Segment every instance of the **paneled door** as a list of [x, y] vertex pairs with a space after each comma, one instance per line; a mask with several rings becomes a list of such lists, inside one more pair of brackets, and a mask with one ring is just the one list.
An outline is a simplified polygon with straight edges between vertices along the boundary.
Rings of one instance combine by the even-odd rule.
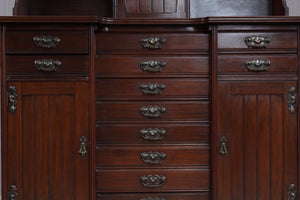
[[37, 200], [89, 200], [89, 149], [88, 144], [89, 139], [88, 118], [88, 84], [84, 82], [27, 82], [8, 82], [7, 133], [7, 162], [6, 166], [7, 174], [7, 191], [8, 199]]
[[217, 200], [295, 200], [297, 181], [297, 149], [298, 139], [296, 101], [296, 81], [234, 81], [228, 82], [219, 80], [217, 100], [217, 144], [216, 155]]

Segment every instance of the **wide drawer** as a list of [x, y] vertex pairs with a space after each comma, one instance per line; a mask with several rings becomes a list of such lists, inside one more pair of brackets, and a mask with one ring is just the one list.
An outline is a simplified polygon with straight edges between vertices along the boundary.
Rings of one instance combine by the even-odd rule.
[[161, 123], [133, 124], [97, 124], [96, 131], [96, 142], [99, 144], [113, 145], [122, 144], [172, 144], [203, 143], [208, 143], [209, 139], [209, 134], [210, 128], [208, 123], [198, 123], [187, 123], [165, 124]]
[[146, 102], [115, 101], [109, 102], [104, 101], [97, 104], [96, 107], [96, 117], [98, 121], [148, 121], [148, 122], [155, 121], [164, 121], [169, 120], [188, 121], [203, 120], [207, 121], [209, 117], [209, 102], [205, 101], [182, 101]]
[[239, 48], [244, 49], [242, 48], [260, 49], [264, 48], [271, 49], [296, 49], [298, 45], [297, 44], [297, 32], [293, 31], [287, 32], [289, 31], [267, 32], [255, 32], [250, 31], [246, 32], [222, 32], [218, 34], [218, 49], [232, 49]]
[[96, 97], [101, 98], [117, 98], [121, 99], [132, 98], [136, 98], [140, 97], [145, 98], [169, 97], [175, 98], [178, 97], [182, 97], [186, 98], [191, 97], [204, 97], [208, 98], [209, 94], [209, 79], [183, 78], [173, 79], [169, 78], [161, 79], [151, 78], [149, 79], [98, 79], [96, 82]]
[[6, 57], [7, 73], [10, 74], [19, 74], [42, 75], [50, 75], [52, 76], [66, 74], [87, 74], [88, 72], [89, 61], [89, 57], [84, 55], [79, 55], [75, 56], [71, 55], [45, 55], [21, 56], [9, 55]]
[[276, 55], [263, 55], [240, 55], [239, 56], [233, 55], [223, 55], [218, 57], [218, 73], [246, 73], [248, 74], [252, 72], [256, 75], [260, 72], [259, 74], [265, 74], [269, 72], [288, 73], [297, 72], [297, 55], [284, 55], [280, 54]]
[[46, 30], [44, 31], [8, 31], [6, 34], [6, 53], [28, 53], [32, 52], [47, 53], [67, 53], [68, 51], [80, 53], [88, 53], [89, 42], [88, 31], [53, 31]]
[[208, 56], [162, 56], [158, 55], [152, 56], [132, 56], [110, 55], [105, 55], [101, 56], [97, 56], [95, 63], [95, 74], [129, 74], [152, 75], [175, 74], [209, 74], [209, 60]]
[[202, 145], [186, 146], [167, 146], [161, 147], [157, 146], [145, 147], [107, 147], [99, 145], [97, 147], [96, 158], [96, 162], [98, 167], [149, 167], [161, 167], [184, 166], [209, 166], [209, 146], [205, 144]]
[[[209, 191], [210, 185], [210, 174], [208, 169], [164, 169], [142, 170], [138, 170], [134, 169], [132, 170], [97, 170], [96, 180], [97, 180], [96, 186], [97, 188], [97, 192], [113, 193], [116, 192], [122, 193], [123, 192], [168, 192], [175, 191], [182, 192], [180, 191], [194, 192]], [[153, 178], [156, 180], [152, 182]]]
[[96, 36], [96, 44], [97, 52], [116, 51], [142, 51], [152, 53], [157, 53], [161, 51], [175, 51], [173, 50], [182, 51], [188, 51], [209, 50], [209, 35], [200, 33], [198, 34], [172, 33], [161, 33], [163, 34], [156, 33], [152, 33], [146, 34], [142, 33], [140, 34], [118, 33], [97, 33]]

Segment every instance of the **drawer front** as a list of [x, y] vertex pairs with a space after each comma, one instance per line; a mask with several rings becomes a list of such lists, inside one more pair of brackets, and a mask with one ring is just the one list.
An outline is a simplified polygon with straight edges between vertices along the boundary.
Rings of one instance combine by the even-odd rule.
[[[288, 73], [293, 73], [297, 72], [297, 55], [250, 55], [242, 56], [244, 55], [234, 56], [233, 55], [227, 56], [223, 55], [218, 57], [218, 72], [221, 73], [247, 73], [247, 74], [251, 73], [258, 74], [265, 74], [269, 72]], [[264, 72], [262, 73], [256, 73], [258, 72]]]
[[208, 143], [209, 139], [209, 124], [205, 123], [197, 123], [191, 124], [179, 123], [173, 124], [150, 123], [146, 124], [139, 124], [133, 125], [129, 124], [98, 124], [96, 128], [96, 140], [98, 144], [153, 144], [172, 144], [193, 143], [193, 144], [202, 142], [203, 143]]
[[[165, 169], [145, 170], [133, 170], [98, 170], [96, 180], [97, 178], [97, 192], [104, 192], [108, 193], [121, 192], [162, 192], [179, 191], [177, 192], [186, 191], [199, 191], [197, 192], [205, 191], [209, 191], [210, 185], [210, 181], [209, 170], [194, 169], [186, 170]], [[146, 181], [152, 178], [153, 179], [155, 175], [158, 175], [156, 183], [148, 183], [152, 181]], [[147, 176], [147, 178], [141, 178]]]
[[198, 101], [179, 102], [174, 101], [156, 102], [130, 102], [116, 101], [114, 102], [103, 102], [96, 105], [96, 118], [101, 121], [145, 121], [152, 122], [150, 121], [178, 120], [182, 121], [197, 120], [208, 120], [209, 116], [209, 102], [203, 101], [204, 102]]
[[[296, 49], [297, 47], [297, 32], [252, 32], [248, 31], [250, 32], [239, 32], [223, 33], [219, 33], [218, 36], [218, 48], [221, 49], [232, 49], [239, 48], [244, 49], [242, 48], [260, 49], [264, 48], [271, 49]], [[250, 47], [248, 46], [246, 41], [248, 41]], [[251, 47], [254, 45], [256, 47]], [[253, 43], [251, 42], [249, 41], [253, 41]]]
[[[96, 35], [96, 47], [98, 52], [113, 51], [143, 51], [151, 53], [157, 53], [161, 51], [171, 51], [175, 50], [180, 51], [188, 51], [209, 50], [209, 34], [180, 34], [176, 33], [162, 34], [138, 34], [116, 33], [100, 33]], [[148, 40], [148, 42], [145, 41]]]
[[145, 75], [176, 74], [192, 74], [190, 73], [207, 74], [208, 76], [209, 70], [209, 60], [208, 56], [145, 56], [114, 56], [109, 55], [105, 56], [97, 56], [95, 66], [95, 74], [138, 74]]
[[6, 53], [13, 53], [17, 52], [24, 53], [29, 53], [32, 51], [42, 53], [55, 53], [71, 51], [73, 52], [75, 50], [81, 53], [88, 53], [89, 40], [87, 31], [52, 31], [47, 30], [43, 31], [8, 31], [6, 34]]
[[96, 96], [99, 98], [135, 98], [139, 97], [148, 98], [167, 97], [186, 97], [184, 98], [193, 97], [204, 97], [208, 98], [209, 94], [209, 79], [197, 79], [193, 78], [187, 79], [158, 79], [154, 78], [152, 79], [98, 79], [96, 82]]
[[9, 55], [6, 57], [7, 73], [10, 74], [20, 74], [43, 75], [50, 75], [52, 76], [66, 74], [88, 74], [89, 57], [82, 55], [73, 56], [69, 55], [60, 56], [56, 55], [49, 56], [49, 55], [45, 56], [41, 55], [39, 56], [33, 55], [35, 56], [19, 56]]
[[158, 146], [147, 147], [104, 147], [99, 145], [97, 148], [96, 162], [98, 167], [141, 167], [143, 168], [148, 167], [152, 168], [153, 167], [192, 166], [209, 166], [209, 149], [208, 145], [171, 147], [173, 146], [157, 147]]

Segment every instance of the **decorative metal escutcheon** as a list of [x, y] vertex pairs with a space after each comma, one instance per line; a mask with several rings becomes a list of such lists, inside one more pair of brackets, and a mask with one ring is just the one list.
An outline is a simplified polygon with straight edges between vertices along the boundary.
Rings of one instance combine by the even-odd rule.
[[142, 138], [149, 141], [155, 141], [162, 140], [165, 136], [167, 134], [166, 130], [162, 129], [154, 128], [150, 128], [146, 129], [143, 129], [139, 131]]
[[154, 72], [159, 72], [163, 71], [163, 70], [166, 66], [166, 62], [162, 61], [156, 61], [150, 60], [148, 61], [144, 61], [140, 62], [140, 67], [143, 71]]
[[37, 36], [33, 37], [33, 38], [34, 45], [35, 43], [37, 47], [48, 48], [55, 48], [61, 41], [61, 39], [57, 37], [53, 36], [47, 36], [43, 35], [41, 36]]
[[289, 89], [288, 94], [288, 109], [291, 114], [292, 114], [296, 112], [296, 107], [297, 101], [296, 88], [293, 86]]
[[141, 200], [165, 200], [165, 198], [155, 197], [148, 197], [140, 199]]
[[85, 157], [87, 154], [87, 140], [85, 136], [82, 136], [80, 139], [80, 146], [79, 151], [78, 153], [83, 157]]
[[270, 65], [271, 65], [271, 61], [269, 60], [250, 60], [252, 61], [247, 61], [245, 64], [248, 69], [249, 70], [257, 72], [264, 71], [268, 70]]
[[297, 193], [296, 186], [293, 184], [291, 184], [288, 189], [288, 200], [296, 200], [297, 198]]
[[8, 85], [7, 98], [7, 102], [8, 108], [11, 113], [14, 113], [16, 111], [17, 107], [17, 99], [18, 95], [17, 94], [17, 90], [15, 86], [11, 85], [9, 87]]
[[161, 152], [153, 152], [149, 151], [151, 152], [144, 152], [140, 154], [141, 158], [144, 162], [144, 163], [151, 164], [159, 164], [163, 163], [163, 162], [167, 157], [167, 155], [165, 153]]
[[255, 48], [266, 48], [269, 44], [271, 41], [272, 40], [268, 37], [264, 36], [249, 36], [245, 38], [245, 42], [248, 47]]
[[141, 114], [145, 117], [152, 118], [159, 118], [163, 116], [163, 114], [168, 110], [164, 107], [154, 106], [144, 106], [139, 109]]
[[57, 71], [57, 70], [62, 64], [62, 62], [58, 60], [48, 59], [39, 59], [35, 61], [34, 62], [35, 66], [39, 71], [50, 72]]
[[140, 91], [144, 94], [154, 95], [156, 94], [160, 94], [164, 91], [166, 87], [165, 84], [161, 83], [143, 83], [139, 85], [139, 87]]
[[219, 151], [221, 155], [225, 155], [228, 154], [227, 145], [227, 139], [224, 135], [220, 140], [221, 144], [220, 151]]
[[165, 183], [167, 179], [166, 176], [160, 175], [148, 175], [140, 177], [140, 180], [143, 185], [143, 186], [152, 188], [159, 187], [163, 186]]
[[8, 195], [8, 200], [18, 200], [18, 197], [19, 195], [17, 191], [17, 187], [15, 185], [11, 185], [9, 188]]
[[140, 43], [142, 46], [143, 47], [149, 49], [160, 49], [164, 47], [162, 46], [164, 46], [166, 42], [166, 38], [153, 37], [150, 37], [146, 38], [140, 39]]

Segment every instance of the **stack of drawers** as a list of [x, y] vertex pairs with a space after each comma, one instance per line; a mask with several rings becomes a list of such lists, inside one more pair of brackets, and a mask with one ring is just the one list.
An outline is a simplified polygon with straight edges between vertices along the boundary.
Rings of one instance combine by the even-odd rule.
[[97, 200], [114, 200], [118, 199], [127, 200], [177, 200], [181, 199], [196, 200], [209, 200], [210, 184], [210, 147], [209, 143], [210, 117], [209, 70], [209, 35], [199, 28], [191, 27], [177, 27], [175, 32], [173, 27], [136, 27], [132, 25], [132, 27], [113, 26], [104, 28], [96, 34], [96, 45], [97, 53], [95, 65], [96, 83], [96, 143], [96, 163], [97, 167], [96, 176]]

